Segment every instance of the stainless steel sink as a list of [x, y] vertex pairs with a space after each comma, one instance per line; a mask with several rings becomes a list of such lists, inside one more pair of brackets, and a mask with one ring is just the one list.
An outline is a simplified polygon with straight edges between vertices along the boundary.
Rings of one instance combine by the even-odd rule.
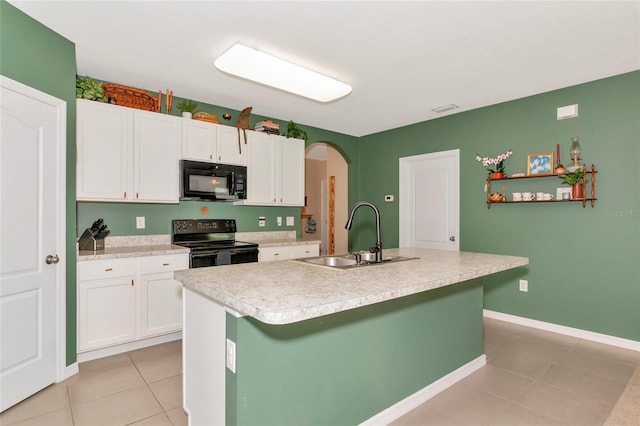
[[364, 252], [360, 252], [362, 260], [360, 264], [356, 264], [355, 256], [351, 254], [313, 257], [308, 258], [296, 259], [296, 261], [308, 264], [323, 266], [340, 269], [351, 269], [377, 265], [382, 265], [402, 261], [418, 259], [414, 257], [392, 256], [385, 256], [382, 263], [375, 263], [375, 253]]

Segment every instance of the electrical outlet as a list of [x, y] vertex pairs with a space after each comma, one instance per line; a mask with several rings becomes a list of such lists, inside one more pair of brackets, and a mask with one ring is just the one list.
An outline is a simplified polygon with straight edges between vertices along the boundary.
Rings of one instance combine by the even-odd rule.
[[385, 195], [385, 197], [384, 201], [387, 202], [393, 202], [394, 200], [394, 196], [392, 195]]
[[264, 217], [259, 217], [259, 219], [258, 226], [261, 227], [265, 227], [266, 225], [266, 218]]
[[282, 218], [283, 217], [279, 216], [277, 218], [277, 226], [282, 226]]
[[286, 219], [286, 226], [294, 226], [295, 224], [294, 217], [292, 216], [287, 216]]
[[136, 217], [136, 229], [145, 229], [145, 217], [143, 216], [141, 217]]
[[519, 281], [519, 290], [522, 292], [528, 292], [528, 280], [524, 280], [522, 279], [520, 280]]
[[236, 346], [235, 342], [231, 341], [230, 339], [226, 339], [226, 366], [231, 372], [236, 373]]

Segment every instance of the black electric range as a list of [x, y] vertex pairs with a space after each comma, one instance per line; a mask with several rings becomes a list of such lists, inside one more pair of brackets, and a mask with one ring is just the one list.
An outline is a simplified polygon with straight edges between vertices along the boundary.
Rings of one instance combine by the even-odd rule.
[[172, 221], [172, 233], [171, 240], [173, 244], [179, 245], [190, 248], [190, 268], [194, 268], [256, 262], [258, 261], [258, 244], [234, 240], [237, 229], [235, 219], [181, 219]]

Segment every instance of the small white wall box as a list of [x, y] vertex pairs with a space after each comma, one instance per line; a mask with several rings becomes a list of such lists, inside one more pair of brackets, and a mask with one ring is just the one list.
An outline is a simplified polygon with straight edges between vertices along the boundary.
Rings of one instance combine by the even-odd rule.
[[557, 120], [561, 120], [565, 119], [578, 117], [578, 104], [572, 104], [574, 105], [569, 105], [557, 108]]

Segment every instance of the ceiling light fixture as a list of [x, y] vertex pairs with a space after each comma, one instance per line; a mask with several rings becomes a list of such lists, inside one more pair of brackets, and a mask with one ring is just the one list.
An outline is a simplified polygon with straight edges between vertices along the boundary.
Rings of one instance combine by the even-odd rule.
[[236, 43], [215, 60], [214, 65], [221, 71], [321, 102], [329, 102], [347, 95], [352, 91], [351, 86], [345, 83], [308, 69], [244, 45]]

